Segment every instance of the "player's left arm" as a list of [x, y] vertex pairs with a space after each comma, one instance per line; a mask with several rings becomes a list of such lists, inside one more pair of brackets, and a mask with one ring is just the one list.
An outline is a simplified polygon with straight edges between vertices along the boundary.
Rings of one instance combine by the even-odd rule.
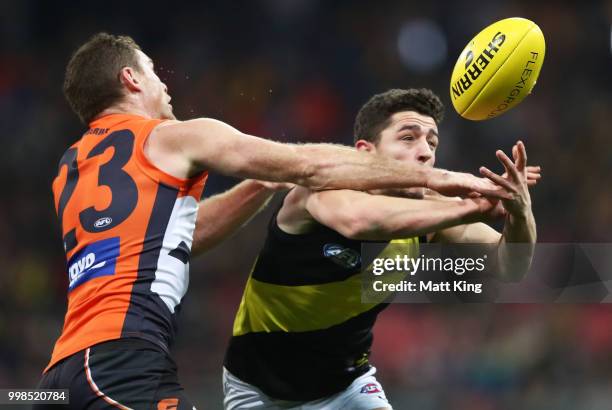
[[193, 236], [192, 255], [200, 254], [214, 247], [235, 233], [266, 206], [276, 191], [290, 188], [292, 184], [270, 182], [254, 180], [245, 180], [227, 191], [210, 197], [199, 202], [196, 224]]
[[[511, 193], [511, 199], [501, 200], [506, 216], [504, 228], [501, 234], [489, 226], [483, 223], [479, 223], [454, 227], [437, 233], [433, 239], [442, 242], [491, 244], [497, 244], [497, 269], [500, 278], [508, 281], [519, 280], [525, 275], [531, 264], [537, 238], [536, 224], [531, 205], [531, 200], [528, 188], [527, 154], [524, 144], [520, 141], [512, 148], [514, 163], [503, 151], [497, 151], [496, 156], [504, 166], [506, 171], [505, 176], [498, 175], [484, 167], [480, 168], [482, 174]], [[477, 201], [489, 201], [484, 198], [476, 198]]]

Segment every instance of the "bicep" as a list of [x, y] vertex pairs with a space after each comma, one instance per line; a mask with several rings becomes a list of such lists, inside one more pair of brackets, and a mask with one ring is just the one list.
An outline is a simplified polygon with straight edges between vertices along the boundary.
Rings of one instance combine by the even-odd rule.
[[248, 178], [283, 181], [287, 180], [290, 172], [299, 168], [299, 162], [296, 151], [291, 145], [278, 143], [243, 133], [227, 124], [213, 119], [195, 119], [188, 121], [170, 124], [164, 127], [159, 131], [168, 139], [169, 143], [178, 147], [185, 158], [196, 168], [212, 170], [227, 175]]

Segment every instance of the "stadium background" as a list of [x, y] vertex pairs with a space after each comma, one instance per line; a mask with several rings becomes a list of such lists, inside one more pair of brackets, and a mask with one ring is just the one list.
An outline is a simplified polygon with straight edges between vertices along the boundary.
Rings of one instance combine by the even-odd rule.
[[[499, 169], [493, 153], [498, 147], [507, 150], [519, 136], [526, 142], [530, 161], [543, 165], [544, 180], [532, 193], [541, 242], [609, 242], [612, 224], [610, 116], [612, 112], [611, 39], [612, 1], [565, 2], [501, 1], [369, 1], [263, 0], [247, 2], [142, 3], [136, 2], [50, 2], [33, 0], [0, 2], [0, 181], [2, 189], [0, 221], [0, 387], [34, 387], [62, 325], [66, 298], [66, 278], [59, 231], [53, 209], [50, 185], [61, 154], [84, 130], [61, 95], [62, 72], [72, 50], [99, 29], [131, 35], [155, 61], [161, 78], [167, 82], [178, 118], [209, 116], [223, 120], [246, 132], [284, 141], [332, 141], [350, 144], [353, 116], [369, 95], [394, 87], [429, 87], [438, 93], [449, 108], [441, 129], [441, 142], [437, 166], [475, 173], [481, 163]], [[395, 305], [381, 315], [377, 327], [372, 361], [379, 369], [379, 378], [396, 408], [443, 409], [609, 409], [612, 401], [612, 308], [606, 305]], [[262, 241], [269, 209], [231, 240], [191, 264], [191, 285], [182, 313], [181, 327], [174, 352], [182, 381], [199, 408], [220, 409], [222, 356], [246, 276]], [[447, 83], [457, 54], [476, 32], [495, 20], [517, 15], [537, 21], [548, 40], [545, 64], [534, 92], [520, 107], [498, 119], [478, 124], [459, 119], [450, 106]], [[222, 191], [237, 181], [212, 175], [205, 195]]]

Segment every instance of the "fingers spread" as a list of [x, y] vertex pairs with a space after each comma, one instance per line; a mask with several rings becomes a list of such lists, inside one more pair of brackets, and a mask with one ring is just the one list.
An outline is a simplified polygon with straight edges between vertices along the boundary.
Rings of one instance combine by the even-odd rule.
[[499, 160], [504, 166], [506, 168], [506, 172], [517, 182], [520, 180], [520, 176], [516, 166], [504, 152], [500, 150], [496, 151], [496, 155]]
[[487, 168], [482, 166], [479, 171], [484, 176], [499, 186], [504, 188], [508, 191], [512, 192], [516, 192], [515, 187], [506, 179], [501, 176], [496, 174]]
[[527, 172], [527, 179], [530, 180], [538, 180], [542, 177], [540, 173]]
[[537, 172], [537, 173], [541, 172], [541, 166], [526, 166], [527, 173], [528, 172]]

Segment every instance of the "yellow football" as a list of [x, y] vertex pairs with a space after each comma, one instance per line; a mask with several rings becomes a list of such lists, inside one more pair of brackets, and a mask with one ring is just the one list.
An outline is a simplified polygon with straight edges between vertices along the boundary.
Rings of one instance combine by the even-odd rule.
[[480, 32], [470, 41], [459, 56], [452, 73], [450, 88], [450, 97], [455, 110], [464, 118], [472, 120], [483, 120], [495, 117], [509, 110], [520, 103], [533, 89], [541, 69], [545, 54], [545, 41], [542, 31], [535, 23], [527, 19], [515, 17], [497, 21]]

